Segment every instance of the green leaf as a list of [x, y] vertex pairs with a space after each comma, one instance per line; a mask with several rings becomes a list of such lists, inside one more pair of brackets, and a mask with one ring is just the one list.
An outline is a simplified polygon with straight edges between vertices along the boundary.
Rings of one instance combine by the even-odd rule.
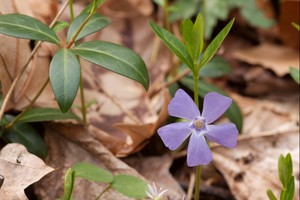
[[31, 125], [24, 123], [16, 123], [12, 128], [8, 129], [5, 135], [9, 140], [9, 141], [22, 144], [26, 147], [28, 151], [40, 157], [45, 157], [47, 154], [47, 148], [42, 137], [41, 136]]
[[70, 200], [72, 199], [72, 195], [74, 187], [76, 177], [75, 176], [75, 171], [71, 168], [69, 168], [66, 173], [64, 179], [64, 195], [63, 200]]
[[[104, 28], [109, 25], [110, 21], [105, 17], [97, 13], [92, 16], [83, 28], [75, 40], [76, 41], [86, 36], [96, 32]], [[67, 36], [67, 41], [69, 42], [74, 34], [75, 34], [80, 27], [89, 15], [88, 13], [82, 13], [74, 19], [75, 20], [71, 23]]]
[[281, 182], [283, 186], [283, 189], [286, 190], [288, 185], [288, 183], [291, 177], [292, 177], [292, 173], [293, 169], [292, 168], [292, 164], [291, 155], [289, 154], [285, 157], [281, 154], [278, 161], [278, 175]]
[[46, 25], [39, 21], [34, 18], [25, 15], [19, 14], [6, 14], [4, 15], [0, 15], [0, 33], [10, 36], [19, 38], [23, 38], [27, 39], [36, 40], [46, 41], [57, 44], [61, 44], [59, 39], [53, 31]]
[[180, 60], [184, 63], [193, 71], [194, 71], [194, 65], [193, 60], [189, 53], [184, 44], [171, 33], [159, 26], [153, 22], [149, 22], [149, 24], [151, 28], [155, 33], [165, 44]]
[[34, 108], [29, 110], [17, 121], [20, 122], [38, 122], [55, 120], [74, 119], [78, 120], [79, 119], [77, 116], [70, 112], [64, 113], [61, 112], [61, 110], [53, 108]]
[[243, 4], [241, 4], [240, 11], [241, 14], [244, 19], [251, 25], [255, 27], [265, 28], [265, 29], [269, 28], [273, 26], [275, 21], [270, 19], [265, 16], [264, 12], [257, 8], [257, 5], [256, 0], [246, 0], [248, 1], [243, 1]]
[[183, 24], [183, 37], [186, 43], [186, 47], [187, 47], [189, 53], [193, 59], [194, 60], [198, 60], [198, 56], [199, 57], [203, 47], [203, 19], [201, 14], [199, 14], [196, 19], [195, 23], [194, 25], [190, 19], [186, 19]]
[[59, 106], [62, 112], [67, 112], [72, 105], [77, 93], [79, 85], [80, 79], [80, 65], [78, 59], [74, 53], [67, 49], [60, 49], [55, 55], [50, 64], [50, 80], [52, 87], [54, 93]]
[[87, 60], [95, 64], [103, 67], [109, 70], [134, 80], [138, 82], [143, 85], [146, 90], [149, 86], [149, 78], [147, 69], [145, 64], [141, 57], [131, 50], [123, 46], [108, 42], [100, 41], [92, 41], [90, 42], [86, 42], [74, 47], [72, 50], [77, 54]]
[[198, 0], [177, 0], [170, 6], [169, 11], [171, 12], [170, 19], [171, 22], [177, 20], [189, 18], [196, 14], [196, 13], [200, 11], [200, 4], [199, 6], [200, 1]]
[[269, 198], [269, 200], [277, 200], [277, 198], [276, 197], [270, 189], [268, 189], [267, 192], [267, 194]]
[[146, 197], [147, 183], [141, 179], [133, 176], [123, 174], [119, 174], [114, 177], [114, 181], [111, 183], [111, 187], [117, 191], [129, 197], [141, 199]]
[[154, 2], [158, 5], [164, 8], [166, 4], [166, 0], [153, 0], [153, 2]]
[[300, 25], [293, 22], [292, 21], [292, 25], [299, 31], [300, 31]]
[[[240, 109], [235, 101], [233, 101], [231, 105], [227, 111], [225, 112], [225, 116], [229, 118], [230, 121], [234, 123], [237, 127], [240, 133], [241, 132], [243, 124], [243, 117]], [[216, 92], [226, 96], [228, 96], [228, 94], [222, 90], [208, 83], [203, 80], [199, 80], [198, 86], [198, 92], [200, 97], [204, 98], [205, 95], [209, 92]], [[180, 80], [181, 83], [188, 88], [193, 91], [194, 88], [193, 87], [194, 83], [192, 78], [191, 77], [187, 77]]]
[[210, 62], [209, 62], [201, 68], [200, 73], [200, 77], [206, 77], [215, 78], [222, 77], [222, 76], [230, 74], [232, 70], [230, 65], [229, 62], [228, 62], [221, 57], [219, 56], [214, 56], [211, 60]]
[[75, 172], [76, 177], [80, 177], [91, 181], [101, 182], [108, 183], [112, 182], [114, 178], [112, 174], [109, 171], [102, 169], [95, 165], [87, 163], [76, 163], [72, 168]]
[[208, 46], [205, 50], [201, 59], [200, 63], [200, 67], [204, 66], [204, 65], [210, 61], [210, 60], [214, 55], [222, 43], [224, 39], [225, 39], [231, 28], [234, 22], [234, 19], [232, 19], [222, 30], [213, 40]]
[[300, 84], [300, 76], [299, 78], [300, 74], [300, 71], [298, 69], [291, 67], [289, 69], [290, 74], [295, 81], [296, 83]]
[[295, 185], [294, 177], [293, 175], [290, 179], [290, 181], [288, 182], [286, 194], [286, 200], [292, 200], [294, 199], [294, 195]]
[[57, 21], [53, 27], [52, 30], [56, 33], [57, 33], [62, 30], [68, 27], [69, 25], [69, 23], [65, 21]]

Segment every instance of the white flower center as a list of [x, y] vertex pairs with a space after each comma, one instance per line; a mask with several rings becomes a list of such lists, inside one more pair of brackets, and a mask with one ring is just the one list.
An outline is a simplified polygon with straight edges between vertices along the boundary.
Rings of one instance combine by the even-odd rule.
[[198, 119], [194, 121], [194, 127], [197, 129], [202, 129], [204, 126], [204, 124], [202, 120], [200, 119]]

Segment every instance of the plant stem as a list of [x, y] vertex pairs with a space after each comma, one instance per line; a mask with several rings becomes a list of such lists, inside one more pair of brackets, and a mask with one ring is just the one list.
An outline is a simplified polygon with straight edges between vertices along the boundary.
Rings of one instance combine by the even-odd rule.
[[169, 12], [168, 8], [169, 4], [168, 0], [165, 0], [165, 4], [163, 8], [164, 13], [164, 17], [165, 27], [169, 32], [172, 32], [171, 27], [170, 21], [169, 18]]
[[[14, 80], [7, 93], [4, 99], [3, 98], [2, 106], [0, 110], [0, 120], [2, 119], [6, 105], [7, 105], [10, 98], [16, 85], [25, 71], [29, 65], [29, 64], [35, 53], [36, 53], [42, 42], [40, 40], [32, 51], [27, 61], [21, 69], [19, 73]], [[63, 5], [61, 9], [57, 14], [49, 26], [51, 29], [57, 21], [60, 16], [67, 6], [68, 5], [68, 1], [66, 1]]]
[[196, 178], [195, 189], [195, 193], [194, 198], [195, 200], [199, 200], [200, 198], [200, 190], [201, 174], [201, 165], [200, 165], [196, 167]]
[[70, 16], [71, 21], [73, 21], [74, 17], [74, 13], [73, 4], [73, 0], [69, 0]]
[[5, 127], [5, 129], [8, 129], [12, 127], [26, 112], [32, 107], [34, 103], [38, 98], [44, 90], [48, 84], [50, 79], [49, 80], [49, 76], [48, 78], [42, 86], [38, 92], [30, 102], [30, 104], [26, 106], [26, 108], [18, 115], [8, 124]]
[[[195, 200], [199, 200], [200, 196], [200, 190], [201, 174], [201, 165], [200, 165], [196, 167], [196, 178], [195, 189], [194, 198]], [[197, 70], [193, 73], [194, 87], [194, 98], [195, 104], [199, 107], [198, 90], [198, 84], [199, 74], [199, 70]], [[196, 65], [195, 65], [195, 66], [199, 67]]]
[[87, 122], [86, 115], [86, 107], [85, 103], [84, 90], [83, 81], [82, 74], [82, 70], [81, 68], [80, 79], [80, 92], [81, 104], [82, 120], [84, 126], [86, 126]]
[[79, 34], [89, 20], [93, 15], [95, 11], [93, 9], [89, 14], [88, 16], [81, 25], [76, 32], [72, 37], [66, 47], [68, 49], [72, 46], [76, 39]]
[[95, 200], [100, 200], [101, 196], [107, 191], [109, 190], [111, 186], [109, 184], [99, 195]]

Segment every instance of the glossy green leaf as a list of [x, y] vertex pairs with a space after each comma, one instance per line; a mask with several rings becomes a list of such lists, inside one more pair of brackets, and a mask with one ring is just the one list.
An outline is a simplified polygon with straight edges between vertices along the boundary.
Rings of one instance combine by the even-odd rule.
[[210, 62], [209, 62], [201, 68], [200, 73], [200, 77], [206, 77], [215, 78], [222, 77], [222, 76], [230, 74], [232, 70], [230, 65], [229, 62], [228, 62], [221, 57], [219, 56], [214, 56], [211, 60]]
[[149, 22], [149, 24], [154, 33], [158, 36], [171, 51], [184, 63], [193, 71], [194, 70], [194, 66], [193, 59], [188, 52], [184, 44], [171, 33], [164, 29], [153, 22]]
[[295, 81], [296, 83], [300, 84], [300, 71], [298, 69], [291, 67], [289, 69], [290, 74]]
[[72, 194], [74, 189], [75, 179], [76, 179], [75, 175], [75, 171], [71, 168], [69, 168], [66, 173], [64, 179], [64, 195], [63, 200], [71, 200], [72, 198]]
[[[239, 131], [240, 132], [241, 132], [243, 124], [243, 117], [241, 111], [239, 107], [235, 101], [233, 101], [231, 105], [227, 111], [225, 112], [225, 116], [229, 118], [231, 122], [233, 122], [237, 127]], [[210, 84], [202, 80], [199, 80], [198, 87], [199, 85], [198, 90], [199, 96], [203, 99], [207, 92], [216, 92], [226, 96], [228, 96], [228, 94], [222, 90], [213, 85]], [[185, 86], [191, 90], [193, 90], [194, 83], [192, 78], [191, 77], [187, 77], [180, 80], [180, 82]]]
[[208, 46], [205, 50], [201, 59], [200, 64], [201, 67], [205, 65], [205, 64], [209, 62], [216, 52], [229, 32], [234, 22], [234, 19], [232, 19], [222, 30], [213, 40]]
[[114, 177], [114, 181], [111, 184], [111, 188], [112, 188], [121, 193], [129, 197], [136, 198], [140, 199], [145, 198], [146, 194], [147, 187], [147, 183], [141, 179], [133, 176], [123, 174], [119, 174]]
[[50, 73], [49, 73], [51, 85], [57, 101], [60, 108], [62, 112], [67, 112], [72, 105], [78, 90], [80, 79], [80, 65], [78, 59], [74, 53], [67, 49], [60, 49], [55, 55], [50, 64]]
[[65, 21], [57, 21], [53, 27], [52, 30], [56, 33], [57, 33], [62, 30], [68, 27], [69, 25], [69, 23]]
[[77, 54], [87, 60], [95, 64], [134, 80], [138, 82], [143, 85], [146, 90], [149, 86], [149, 78], [147, 69], [145, 64], [141, 57], [131, 50], [123, 46], [108, 42], [100, 41], [92, 41], [90, 42], [86, 42], [74, 47], [72, 50]]
[[76, 177], [80, 177], [91, 181], [101, 182], [108, 183], [112, 182], [114, 178], [112, 174], [109, 171], [102, 169], [95, 165], [88, 163], [76, 163], [72, 168], [75, 172]]
[[[79, 34], [76, 38], [75, 41], [76, 41], [86, 36], [96, 32], [104, 28], [109, 25], [110, 21], [105, 17], [97, 13], [91, 17]], [[89, 15], [88, 13], [82, 13], [74, 19], [75, 20], [71, 23], [67, 36], [67, 41], [70, 41], [72, 37], [77, 31]]]
[[64, 113], [61, 112], [61, 110], [53, 108], [34, 108], [29, 110], [17, 121], [20, 122], [37, 122], [48, 121], [57, 120], [74, 119], [79, 120], [79, 118], [77, 116], [70, 112]]
[[267, 190], [267, 194], [269, 198], [269, 200], [277, 200], [277, 199], [273, 192], [269, 189]]
[[41, 136], [32, 126], [26, 123], [18, 123], [13, 126], [13, 127], [9, 129], [5, 132], [5, 136], [9, 139], [9, 141], [22, 144], [26, 147], [28, 151], [40, 157], [45, 157], [47, 153], [47, 148], [42, 137]]
[[53, 30], [52, 30], [46, 25], [39, 21], [34, 18], [25, 15], [19, 14], [6, 14], [4, 15], [0, 15], [0, 33], [10, 36], [20, 38], [35, 40], [47, 41], [53, 43], [60, 44], [60, 41]]

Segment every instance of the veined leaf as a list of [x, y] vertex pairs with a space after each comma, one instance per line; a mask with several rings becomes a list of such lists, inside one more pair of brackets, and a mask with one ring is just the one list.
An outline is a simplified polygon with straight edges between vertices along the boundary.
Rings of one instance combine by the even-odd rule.
[[141, 179], [133, 176], [123, 174], [119, 174], [114, 177], [114, 181], [111, 183], [111, 187], [117, 191], [129, 197], [141, 199], [145, 198], [146, 194], [147, 187], [147, 183]]
[[206, 77], [217, 78], [222, 76], [227, 75], [232, 71], [230, 64], [220, 56], [214, 56], [211, 60], [210, 62], [209, 62], [201, 68], [200, 73], [200, 77]]
[[[100, 30], [109, 25], [110, 21], [105, 17], [97, 13], [91, 17], [79, 34], [76, 38], [75, 41], [76, 41], [84, 37]], [[70, 41], [72, 37], [83, 23], [87, 17], [88, 17], [89, 13], [83, 13], [81, 14], [75, 18], [70, 27], [68, 33], [67, 37], [67, 41]]]
[[[13, 127], [9, 129], [4, 133], [7, 138], [12, 142], [23, 144], [27, 149], [30, 152], [41, 157], [45, 157], [47, 153], [47, 148], [41, 135], [37, 133], [37, 132], [30, 124], [24, 123], [16, 123]], [[14, 118], [11, 116], [6, 115], [10, 122]]]
[[149, 81], [148, 72], [145, 64], [143, 60], [136, 53], [129, 49], [123, 46], [108, 42], [98, 41], [93, 41], [87, 42], [74, 47], [72, 50], [77, 54], [87, 60], [95, 64], [134, 80], [138, 82], [143, 85], [146, 90], [149, 86]]
[[49, 73], [51, 85], [57, 101], [60, 108], [62, 112], [67, 112], [72, 105], [78, 90], [80, 79], [80, 65], [78, 60], [75, 54], [71, 51], [67, 49], [60, 49], [55, 55], [52, 60], [50, 64], [50, 73]]
[[89, 13], [94, 9], [96, 10], [98, 8], [103, 4], [105, 0], [95, 0], [87, 6], [82, 10], [81, 14], [84, 13]]
[[56, 33], [57, 33], [62, 30], [69, 26], [69, 23], [65, 21], [57, 21], [53, 27], [52, 30]]
[[110, 172], [100, 168], [98, 166], [88, 163], [76, 163], [72, 168], [75, 172], [75, 176], [78, 177], [79, 177], [92, 181], [107, 183], [108, 183], [112, 182], [114, 178], [112, 174]]
[[[231, 122], [235, 123], [239, 131], [240, 132], [241, 132], [243, 124], [243, 117], [239, 107], [238, 106], [234, 100], [231, 105], [227, 111], [225, 112], [225, 116], [227, 116]], [[228, 94], [222, 90], [213, 85], [210, 84], [202, 80], [199, 80], [198, 86], [198, 92], [200, 97], [204, 98], [205, 94], [209, 92], [216, 92], [226, 96], [228, 96]], [[187, 77], [180, 80], [180, 82], [185, 86], [191, 90], [193, 90], [194, 84], [194, 82], [192, 78], [191, 77]]]
[[209, 62], [218, 49], [229, 32], [234, 22], [234, 19], [232, 19], [222, 30], [213, 40], [208, 46], [205, 50], [201, 59], [200, 63], [200, 67], [204, 66], [205, 64]]
[[19, 120], [18, 122], [38, 122], [55, 120], [74, 119], [79, 119], [77, 116], [70, 112], [64, 113], [61, 112], [61, 110], [53, 108], [35, 108], [28, 110]]
[[60, 41], [54, 31], [53, 31], [46, 25], [34, 18], [25, 15], [19, 14], [7, 14], [3, 15], [0, 15], [0, 33], [10, 36], [19, 38], [23, 38], [27, 39], [36, 40], [46, 41], [57, 44], [60, 44]]
[[159, 26], [153, 22], [149, 22], [149, 24], [153, 31], [178, 58], [184, 63], [193, 71], [194, 71], [194, 65], [192, 57], [191, 57], [186, 48], [184, 44], [171, 33]]

